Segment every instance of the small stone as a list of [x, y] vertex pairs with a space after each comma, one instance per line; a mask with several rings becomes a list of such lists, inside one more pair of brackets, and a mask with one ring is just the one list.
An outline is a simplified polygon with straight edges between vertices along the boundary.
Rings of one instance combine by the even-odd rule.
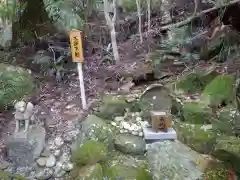
[[114, 121], [119, 122], [124, 121], [124, 117], [120, 116], [118, 116], [114, 118]]
[[62, 147], [62, 152], [68, 154], [68, 155], [71, 154], [71, 148], [69, 146], [65, 145]]
[[74, 167], [75, 166], [71, 163], [65, 163], [62, 165], [62, 169], [68, 172], [72, 170]]
[[74, 130], [68, 131], [63, 134], [63, 138], [64, 142], [68, 142], [66, 143], [71, 142], [76, 139], [77, 135], [79, 134], [79, 130], [77, 129], [78, 130]]
[[122, 135], [124, 132], [124, 130], [121, 129], [120, 132]]
[[36, 177], [34, 177], [38, 180], [46, 180], [51, 178], [53, 174], [53, 170], [49, 168], [46, 168], [37, 173]]
[[59, 162], [58, 162], [54, 168], [54, 177], [57, 178], [63, 177], [66, 173], [66, 171], [62, 169], [63, 164]]
[[69, 162], [71, 158], [69, 154], [67, 153], [63, 153], [61, 157], [60, 158], [60, 162], [64, 163]]
[[112, 125], [115, 126], [117, 125], [116, 122], [111, 122]]
[[141, 137], [143, 137], [143, 132], [139, 132], [138, 136], [139, 135]]
[[128, 133], [128, 130], [124, 130], [124, 133]]
[[141, 121], [143, 119], [140, 117], [136, 117], [136, 121]]
[[61, 151], [62, 150], [58, 149], [54, 151], [53, 154], [54, 156], [59, 157], [61, 155]]
[[56, 137], [55, 142], [54, 140], [54, 144], [58, 147], [61, 147], [64, 143], [63, 139], [60, 137]]
[[2, 171], [8, 168], [10, 166], [7, 164], [0, 164], [0, 170]]
[[135, 131], [130, 132], [134, 135], [138, 135], [138, 133], [139, 132]]
[[123, 128], [127, 130], [129, 130], [130, 126], [127, 122], [123, 122]]
[[50, 155], [50, 156], [46, 161], [46, 167], [54, 167], [56, 163], [56, 159], [54, 155]]
[[38, 158], [36, 162], [37, 162], [37, 163], [40, 167], [44, 167], [46, 164], [47, 158], [45, 157], [42, 157]]

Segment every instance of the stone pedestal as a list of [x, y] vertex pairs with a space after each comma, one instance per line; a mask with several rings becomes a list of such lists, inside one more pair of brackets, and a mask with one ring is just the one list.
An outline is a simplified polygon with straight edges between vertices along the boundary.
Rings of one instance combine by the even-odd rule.
[[36, 126], [32, 126], [27, 133], [23, 132], [23, 130], [17, 133], [16, 133], [10, 137], [6, 145], [7, 149], [7, 156], [10, 161], [14, 164], [18, 166], [29, 166], [33, 164], [35, 160], [35, 159], [39, 157], [45, 145], [45, 137], [46, 133], [44, 128], [42, 127]]
[[145, 140], [173, 140], [177, 139], [177, 135], [176, 131], [172, 128], [168, 128], [167, 132], [160, 131], [156, 132], [151, 128], [149, 127], [143, 127], [143, 131]]

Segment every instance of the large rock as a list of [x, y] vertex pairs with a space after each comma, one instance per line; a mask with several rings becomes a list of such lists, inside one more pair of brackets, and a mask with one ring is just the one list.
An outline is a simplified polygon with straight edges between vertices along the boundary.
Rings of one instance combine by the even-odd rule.
[[45, 139], [46, 133], [44, 128], [42, 127], [37, 126], [33, 126], [31, 127], [30, 127], [28, 132], [26, 135], [25, 133], [21, 131], [12, 136], [7, 143], [7, 151], [8, 159], [13, 163], [20, 166], [24, 166], [31, 165], [34, 163], [35, 159], [39, 157], [45, 145]]
[[234, 82], [234, 77], [231, 75], [219, 75], [210, 82], [205, 88], [202, 94], [201, 100], [207, 105], [214, 107], [214, 106], [216, 107], [222, 103], [230, 103], [233, 99], [233, 91], [235, 80]]
[[174, 126], [177, 132], [179, 140], [186, 144], [193, 149], [198, 152], [203, 153], [209, 153], [213, 151], [214, 150], [214, 146], [216, 143], [217, 134], [212, 130], [212, 126], [211, 124], [205, 125], [195, 124], [179, 123], [175, 123]]
[[163, 110], [163, 111], [168, 110], [172, 107], [172, 98], [170, 95], [170, 91], [165, 87], [160, 84], [153, 84], [146, 88], [146, 89], [140, 97], [140, 102], [139, 102], [141, 110], [143, 111], [143, 115], [145, 119], [148, 119], [150, 116], [149, 111], [152, 110], [160, 111]]
[[214, 129], [215, 129], [226, 135], [232, 136], [233, 135], [239, 135], [240, 133], [240, 115], [237, 109], [234, 107], [227, 106], [227, 107], [222, 108], [218, 113], [218, 119], [215, 119], [211, 121], [212, 124]]
[[72, 150], [76, 150], [80, 144], [84, 142], [86, 140], [90, 140], [99, 141], [105, 144], [107, 147], [112, 148], [113, 148], [113, 143], [116, 132], [116, 130], [114, 127], [107, 123], [107, 121], [98, 117], [94, 115], [90, 115], [81, 123], [82, 127], [80, 132], [78, 135], [77, 140], [73, 143], [72, 147], [71, 145]]
[[217, 139], [217, 141], [213, 154], [216, 157], [220, 160], [222, 160], [226, 165], [231, 167], [235, 170], [239, 177], [240, 173], [240, 139], [239, 137], [229, 136], [225, 136], [223, 135]]
[[26, 95], [28, 95], [33, 92], [34, 86], [33, 79], [29, 73], [25, 70], [23, 68], [11, 66], [11, 65], [4, 64], [0, 64], [0, 83], [3, 88], [0, 89], [0, 111], [2, 110], [8, 106], [12, 106], [14, 100], [19, 100], [25, 96]]
[[146, 145], [144, 139], [142, 137], [134, 136], [135, 135], [119, 134], [121, 135], [117, 135], [115, 141], [115, 145], [116, 149], [122, 152], [127, 154], [131, 154], [140, 155], [145, 153], [145, 151]]
[[196, 180], [201, 177], [203, 173], [200, 170], [196, 165], [195, 163], [197, 158], [198, 158], [198, 154], [195, 152], [190, 150], [189, 148], [177, 141], [165, 141], [161, 142], [153, 143], [149, 148], [147, 154], [148, 163], [150, 168], [151, 173], [153, 177], [153, 180], [162, 180], [166, 179], [173, 180]]
[[195, 72], [191, 72], [183, 75], [176, 83], [176, 89], [187, 93], [195, 93], [200, 92], [204, 89], [206, 85], [212, 81], [216, 76], [217, 74], [215, 71], [215, 66], [210, 66], [207, 68], [201, 68], [195, 69]]
[[73, 152], [72, 159], [78, 166], [85, 165], [94, 164], [100, 161], [104, 161], [106, 159], [107, 155], [107, 148], [101, 143], [96, 141], [90, 140], [86, 140], [77, 150]]
[[103, 170], [104, 174], [104, 178], [108, 179], [109, 180], [114, 180], [118, 179], [131, 180], [135, 179], [138, 180], [152, 180], [152, 178], [148, 170], [147, 164], [145, 160], [139, 160], [141, 159], [128, 155], [124, 155], [119, 153], [115, 153], [117, 154], [114, 154], [112, 158], [111, 158], [104, 164], [104, 168]]
[[191, 123], [198, 124], [206, 124], [210, 123], [212, 118], [214, 118], [213, 113], [212, 115], [211, 109], [207, 107], [200, 103], [196, 102], [187, 102], [183, 104], [182, 109], [182, 110], [184, 121]]

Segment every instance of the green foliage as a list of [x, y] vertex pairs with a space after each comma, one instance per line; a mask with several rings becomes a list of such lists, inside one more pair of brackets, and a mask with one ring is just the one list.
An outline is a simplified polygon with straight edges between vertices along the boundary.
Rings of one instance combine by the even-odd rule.
[[22, 3], [15, 1], [17, 0], [5, 0], [0, 2], [0, 17], [3, 22], [8, 23], [6, 22], [11, 23], [16, 21], [19, 20], [19, 17], [24, 10], [26, 6], [27, 3], [21, 2]]
[[97, 163], [97, 162], [105, 160], [107, 155], [107, 149], [104, 144], [101, 143], [96, 141], [90, 140], [86, 140], [79, 148], [79, 149], [74, 152], [73, 153], [72, 157], [72, 161], [76, 163], [78, 166], [85, 165], [89, 165]]
[[12, 106], [13, 101], [18, 100], [19, 100], [25, 96], [25, 95], [29, 95], [34, 89], [33, 79], [30, 74], [23, 69], [21, 68], [14, 67], [10, 65], [4, 64], [0, 64], [0, 109], [2, 110], [8, 106]]
[[228, 174], [229, 174], [227, 169], [223, 168], [218, 168], [214, 169], [207, 169], [207, 170], [204, 174], [203, 179], [206, 180], [227, 180], [228, 178]]
[[191, 63], [195, 61], [199, 60], [199, 55], [196, 53], [189, 53], [186, 51], [182, 52], [182, 48], [183, 49], [187, 46], [191, 46], [191, 27], [189, 26], [184, 26], [180, 28], [172, 28], [171, 31], [173, 37], [171, 39], [163, 40], [158, 49], [155, 53], [154, 52], [150, 58], [151, 58], [153, 62], [153, 67], [156, 67], [162, 63], [168, 60], [173, 60], [177, 59], [181, 60], [186, 63]]
[[222, 75], [218, 76], [207, 85], [204, 90], [202, 96], [203, 101], [207, 104], [209, 105], [213, 105], [215, 106], [220, 104], [223, 102], [228, 103], [233, 100], [234, 82], [235, 84], [234, 77], [231, 75]]
[[61, 31], [69, 32], [70, 30], [74, 29], [78, 29], [82, 30], [85, 24], [83, 20], [72, 8], [68, 1], [60, 0], [55, 1], [49, 0], [44, 0], [44, 2], [45, 8], [48, 13], [49, 18], [51, 18], [55, 24], [57, 28]]

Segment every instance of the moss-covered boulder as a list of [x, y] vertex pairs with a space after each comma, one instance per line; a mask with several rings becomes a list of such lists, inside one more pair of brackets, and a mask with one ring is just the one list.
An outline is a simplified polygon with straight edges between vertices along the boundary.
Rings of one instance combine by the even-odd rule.
[[210, 123], [211, 119], [214, 118], [211, 112], [211, 109], [207, 107], [200, 103], [194, 102], [186, 102], [188, 103], [184, 103], [182, 107], [182, 110], [184, 121], [191, 123], [198, 124], [206, 124]]
[[76, 150], [80, 144], [81, 144], [86, 140], [92, 140], [101, 142], [105, 144], [105, 146], [109, 148], [110, 149], [112, 149], [114, 145], [114, 139], [118, 131], [115, 127], [110, 124], [110, 121], [106, 120], [103, 119], [94, 115], [89, 115], [81, 124], [82, 126], [81, 131], [78, 136], [76, 141], [74, 142], [72, 146], [72, 150]]
[[115, 118], [113, 117], [119, 116], [123, 116], [126, 108], [131, 108], [131, 104], [126, 102], [125, 98], [121, 96], [112, 96], [108, 95], [110, 96], [105, 96], [102, 101], [103, 101], [99, 108], [98, 112], [94, 113], [98, 116], [104, 119], [108, 119], [111, 120]]
[[202, 94], [202, 96], [201, 98], [204, 103], [211, 106], [217, 106], [224, 102], [225, 103], [227, 104], [233, 100], [234, 84], [235, 83], [234, 78], [232, 75], [219, 75], [210, 82], [205, 88]]
[[176, 129], [178, 136], [179, 140], [186, 144], [193, 149], [198, 152], [203, 153], [209, 153], [213, 151], [216, 143], [216, 139], [217, 135], [211, 128], [211, 125], [189, 124], [177, 122], [177, 123], [174, 124], [174, 128]]
[[240, 139], [239, 137], [231, 136], [226, 136], [222, 135], [222, 137], [219, 137], [216, 142], [215, 148], [213, 152], [213, 155], [217, 158], [223, 161], [229, 168], [233, 168], [239, 176], [240, 174]]
[[148, 170], [147, 164], [145, 160], [141, 160], [128, 155], [124, 155], [119, 153], [115, 153], [115, 156], [114, 156], [105, 163], [103, 167], [104, 167], [104, 178], [108, 179], [109, 180], [114, 180], [118, 179], [131, 180], [135, 179], [138, 180], [152, 180], [152, 178]]
[[69, 178], [67, 179], [72, 180], [102, 180], [103, 178], [103, 172], [102, 167], [98, 162], [97, 164], [91, 165], [87, 165], [80, 168], [76, 168], [71, 172]]
[[2, 110], [9, 106], [12, 106], [15, 100], [19, 100], [25, 96], [29, 95], [33, 92], [34, 88], [34, 84], [33, 79], [29, 73], [24, 69], [19, 67], [15, 67], [7, 64], [0, 64], [0, 110]]
[[188, 93], [194, 93], [201, 92], [209, 82], [211, 82], [217, 75], [217, 74], [214, 70], [214, 66], [209, 66], [211, 67], [205, 68], [197, 69], [193, 72], [188, 73], [182, 76], [179, 81], [176, 82], [176, 89]]
[[217, 119], [213, 119], [211, 122], [213, 126], [213, 128], [226, 135], [235, 135], [240, 133], [239, 131], [240, 129], [240, 115], [236, 109], [237, 108], [235, 108], [231, 106], [229, 106], [222, 108], [218, 113], [218, 117]]
[[72, 161], [76, 163], [78, 166], [85, 165], [91, 165], [96, 163], [102, 161], [106, 160], [107, 154], [107, 147], [102, 143], [96, 141], [90, 140], [86, 140], [77, 150], [73, 152], [72, 159]]
[[129, 154], [138, 155], [142, 155], [144, 154], [146, 149], [146, 145], [144, 139], [141, 137], [140, 137], [133, 135], [124, 134], [121, 134], [117, 135], [114, 144], [115, 142], [115, 145], [116, 149], [124, 153]]

